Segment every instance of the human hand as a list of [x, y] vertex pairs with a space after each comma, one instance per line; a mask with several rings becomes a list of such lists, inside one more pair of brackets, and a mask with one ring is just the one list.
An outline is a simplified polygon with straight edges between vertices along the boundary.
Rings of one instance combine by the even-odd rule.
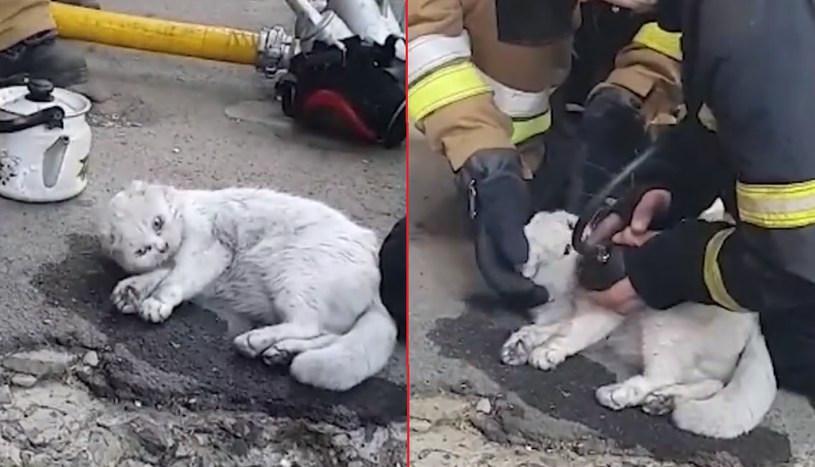
[[640, 298], [628, 278], [619, 281], [608, 289], [601, 291], [586, 291], [585, 294], [592, 302], [604, 308], [624, 315], [643, 307], [644, 303]]
[[655, 218], [665, 213], [669, 209], [671, 201], [671, 193], [663, 189], [652, 189], [644, 193], [635, 204], [630, 223], [626, 226], [622, 226], [624, 221], [622, 216], [616, 212], [611, 213], [600, 221], [593, 230], [590, 237], [595, 239], [599, 239], [611, 237], [612, 242], [619, 245], [638, 247], [644, 244], [660, 232], [649, 229]]
[[479, 151], [469, 158], [460, 174], [468, 199], [471, 217], [475, 230], [475, 251], [478, 267], [486, 283], [511, 306], [530, 308], [545, 303], [550, 299], [547, 289], [537, 285], [520, 273], [521, 269], [529, 258], [529, 246], [524, 230], [532, 212], [530, 195], [522, 175], [520, 154], [515, 149], [492, 149]]
[[501, 209], [491, 209], [481, 214], [476, 228], [475, 249], [477, 263], [482, 276], [490, 287], [496, 292], [511, 306], [530, 308], [545, 303], [549, 300], [549, 294], [546, 288], [535, 284], [520, 273], [522, 266], [527, 262], [529, 255], [529, 244], [524, 232], [525, 223], [517, 208], [510, 203]]

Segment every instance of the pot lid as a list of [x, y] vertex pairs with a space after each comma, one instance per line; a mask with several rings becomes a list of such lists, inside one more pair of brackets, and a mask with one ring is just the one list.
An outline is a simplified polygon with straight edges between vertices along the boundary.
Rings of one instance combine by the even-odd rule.
[[59, 106], [65, 111], [65, 119], [87, 113], [91, 107], [91, 101], [80, 94], [61, 88], [54, 88], [53, 84], [45, 80], [31, 79], [26, 86], [15, 86], [0, 88], [0, 110], [12, 114], [20, 116], [28, 116], [48, 107]]

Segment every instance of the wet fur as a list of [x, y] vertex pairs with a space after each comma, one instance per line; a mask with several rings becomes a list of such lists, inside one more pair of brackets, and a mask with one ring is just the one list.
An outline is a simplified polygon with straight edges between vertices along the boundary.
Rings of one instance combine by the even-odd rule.
[[604, 347], [614, 366], [622, 372], [618, 382], [598, 388], [595, 395], [599, 403], [614, 410], [637, 406], [647, 413], [658, 415], [671, 413], [674, 424], [685, 431], [716, 438], [733, 438], [751, 430], [760, 422], [774, 400], [776, 388], [772, 365], [754, 313], [730, 312], [719, 307], [687, 302], [666, 311], [643, 309], [624, 317], [600, 307], [584, 298], [575, 283], [576, 254], [570, 247], [571, 234], [576, 218], [566, 212], [537, 213], [525, 229], [530, 245], [530, 257], [524, 268], [523, 275], [549, 288], [554, 300], [532, 311], [535, 324], [524, 326], [508, 339], [502, 349], [502, 362], [512, 365], [528, 364], [543, 370], [551, 370], [570, 356], [591, 348]]
[[176, 307], [187, 299], [216, 313], [227, 321], [234, 346], [247, 357], [262, 357], [267, 364], [289, 364], [291, 374], [302, 383], [338, 391], [350, 389], [384, 368], [395, 346], [396, 328], [379, 297], [378, 239], [372, 231], [358, 225], [338, 211], [318, 201], [265, 189], [233, 188], [212, 191], [187, 190], [136, 181], [115, 195], [101, 212], [98, 231], [102, 250], [132, 275], [116, 285], [111, 298], [120, 312], [137, 314], [144, 320], [158, 323], [168, 319]]

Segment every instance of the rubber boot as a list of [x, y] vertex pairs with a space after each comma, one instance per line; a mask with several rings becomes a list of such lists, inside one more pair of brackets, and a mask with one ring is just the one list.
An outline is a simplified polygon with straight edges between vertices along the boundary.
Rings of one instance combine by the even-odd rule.
[[95, 9], [101, 9], [101, 6], [99, 2], [95, 0], [53, 0], [53, 1], [66, 4], [88, 8]]
[[69, 87], [87, 82], [88, 76], [88, 69], [84, 57], [74, 50], [57, 40], [56, 31], [48, 31], [36, 35], [22, 41], [7, 49], [0, 52], [0, 77], [7, 77], [27, 72], [32, 79], [46, 79], [52, 82], [56, 87]]
[[66, 88], [85, 95], [97, 102], [107, 99], [110, 95], [98, 86], [89, 83], [89, 74], [87, 64], [83, 55], [77, 50], [60, 41], [57, 37], [56, 31], [52, 30], [37, 34], [16, 44], [10, 48], [0, 51], [0, 79], [26, 72], [31, 78], [49, 80], [57, 87]]
[[406, 287], [407, 275], [407, 220], [404, 215], [392, 228], [382, 242], [379, 253], [379, 267], [381, 278], [379, 291], [382, 302], [396, 323], [399, 341], [404, 343], [407, 336], [407, 311], [406, 307], [407, 291]]
[[525, 278], [518, 272], [528, 259], [529, 248], [524, 229], [532, 214], [530, 195], [525, 181], [522, 176], [522, 163], [520, 154], [514, 149], [501, 148], [480, 150], [471, 156], [457, 174], [459, 188], [467, 200], [468, 212], [474, 236], [476, 259], [483, 277], [489, 286], [500, 295], [507, 305], [520, 308], [530, 308], [547, 302], [549, 298], [548, 291]]

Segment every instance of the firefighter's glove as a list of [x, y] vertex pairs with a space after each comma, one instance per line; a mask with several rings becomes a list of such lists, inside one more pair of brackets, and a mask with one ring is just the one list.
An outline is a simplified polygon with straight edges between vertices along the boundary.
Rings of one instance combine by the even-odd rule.
[[549, 301], [549, 292], [543, 287], [536, 285], [519, 272], [528, 259], [529, 247], [523, 230], [532, 215], [531, 202], [526, 183], [523, 178], [520, 154], [515, 149], [491, 149], [476, 152], [459, 172], [459, 181], [467, 196], [469, 215], [473, 223], [476, 259], [479, 269], [487, 284], [511, 307], [530, 308]]

